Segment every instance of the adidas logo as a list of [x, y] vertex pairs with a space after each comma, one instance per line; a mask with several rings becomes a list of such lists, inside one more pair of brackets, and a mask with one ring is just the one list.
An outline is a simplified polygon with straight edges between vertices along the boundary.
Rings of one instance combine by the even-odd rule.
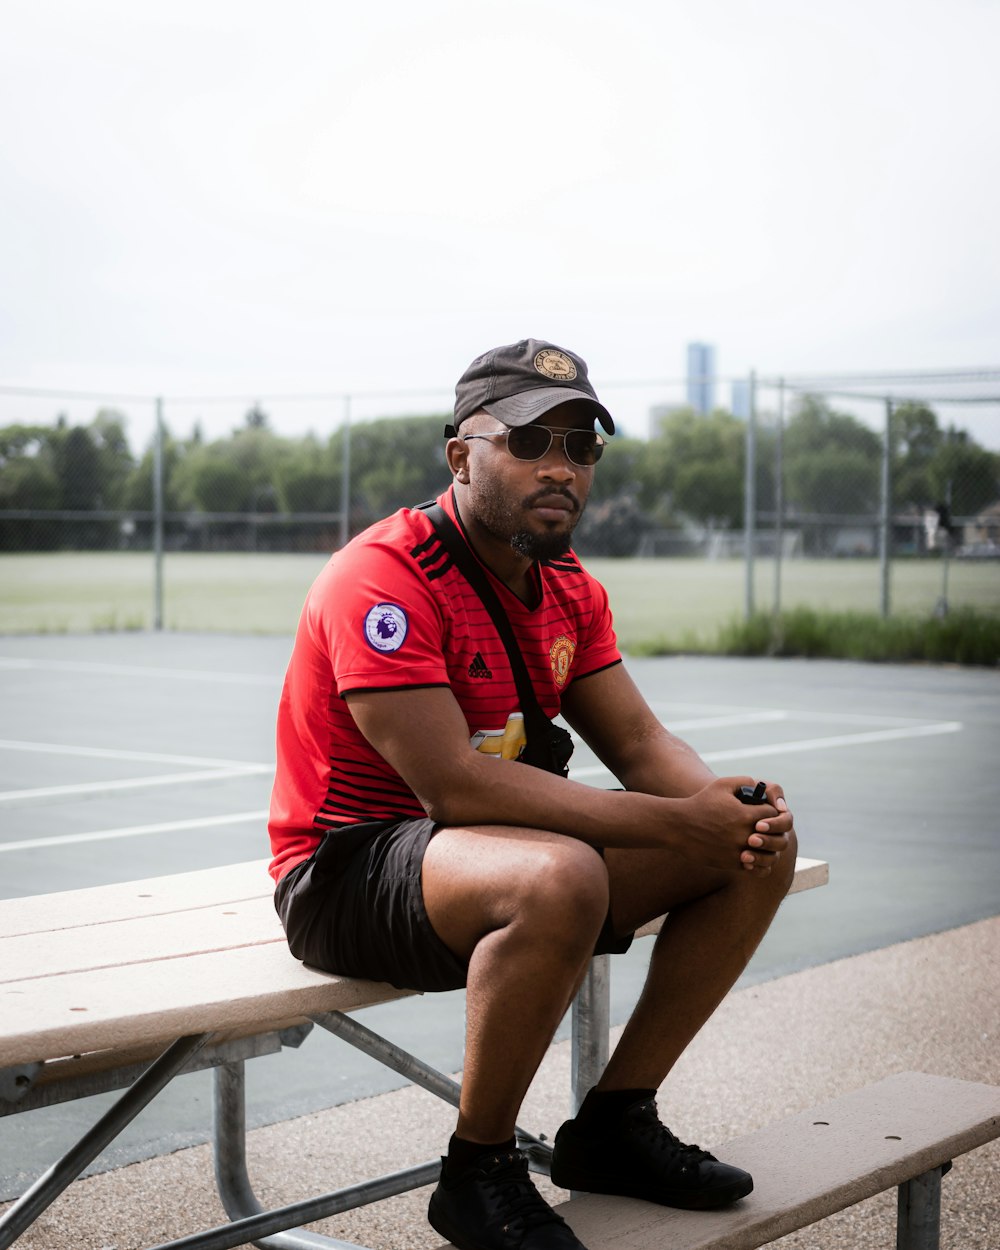
[[492, 679], [493, 675], [492, 671], [487, 665], [483, 659], [481, 653], [477, 651], [467, 670], [469, 677], [479, 679]]

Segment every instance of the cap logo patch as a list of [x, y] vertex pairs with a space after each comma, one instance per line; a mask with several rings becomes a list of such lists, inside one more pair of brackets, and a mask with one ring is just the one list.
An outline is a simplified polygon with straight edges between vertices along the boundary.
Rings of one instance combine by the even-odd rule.
[[534, 367], [539, 373], [550, 379], [562, 382], [573, 381], [577, 376], [577, 369], [572, 359], [563, 352], [556, 349], [547, 348], [539, 351], [535, 356], [533, 361]]
[[369, 610], [364, 620], [364, 632], [367, 641], [372, 648], [380, 652], [394, 652], [402, 646], [408, 630], [408, 621], [405, 611], [397, 605], [389, 603], [378, 603]]

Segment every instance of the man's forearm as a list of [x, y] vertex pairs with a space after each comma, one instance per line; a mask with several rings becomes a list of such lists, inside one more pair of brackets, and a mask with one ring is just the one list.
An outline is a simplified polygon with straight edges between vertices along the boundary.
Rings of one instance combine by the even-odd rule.
[[689, 797], [716, 779], [716, 775], [693, 749], [683, 740], [665, 730], [660, 734], [635, 747], [616, 769], [616, 774], [623, 785], [629, 790], [647, 794], [674, 798]]
[[451, 784], [436, 797], [419, 795], [431, 818], [449, 827], [499, 825], [542, 828], [576, 837], [593, 845], [627, 847], [665, 847], [683, 842], [687, 825], [685, 799], [713, 778], [706, 769], [701, 782], [689, 760], [699, 761], [686, 747], [685, 770], [679, 783], [676, 768], [671, 769], [674, 785], [656, 785], [661, 776], [655, 767], [635, 771], [637, 780], [648, 779], [649, 785], [628, 785], [625, 792], [596, 787], [555, 776], [530, 766], [509, 761], [474, 758], [463, 762]]

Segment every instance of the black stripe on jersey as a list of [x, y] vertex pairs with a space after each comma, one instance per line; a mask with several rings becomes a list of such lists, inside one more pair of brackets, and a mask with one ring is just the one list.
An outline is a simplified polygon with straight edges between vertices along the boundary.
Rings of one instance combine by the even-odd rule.
[[376, 788], [366, 787], [357, 787], [357, 792], [352, 788], [330, 786], [318, 810], [326, 814], [346, 808], [351, 809], [360, 806], [367, 808], [377, 808], [385, 806], [394, 807], [401, 804], [408, 809], [412, 807], [414, 799], [412, 795], [405, 793], [397, 794]]
[[450, 555], [435, 533], [428, 539], [413, 548], [410, 554], [418, 563], [428, 580], [434, 580], [446, 573], [453, 565]]
[[598, 673], [605, 671], [624, 662], [619, 658], [597, 668], [589, 670], [585, 673], [573, 676], [573, 681], [578, 682]]
[[569, 554], [561, 557], [556, 557], [541, 562], [546, 566], [558, 570], [567, 571], [580, 571], [581, 567], [577, 559], [572, 555]]
[[369, 782], [368, 788], [374, 791], [389, 790], [409, 795], [413, 794], [402, 779], [395, 776], [387, 776], [384, 771], [368, 768], [364, 764], [350, 765], [332, 759], [327, 792], [332, 793], [338, 784], [356, 785], [360, 787]]
[[410, 554], [414, 559], [417, 559], [426, 552], [430, 550], [437, 544], [439, 544], [439, 539], [436, 532], [432, 532], [426, 539], [411, 549]]
[[383, 687], [371, 687], [349, 688], [340, 692], [341, 698], [351, 693], [369, 693], [392, 692], [425, 688], [436, 688], [449, 687], [449, 683], [440, 682], [413, 684]]
[[344, 807], [335, 818], [327, 818], [317, 813], [313, 820], [313, 827], [334, 830], [345, 828], [359, 824], [381, 819], [390, 820], [419, 818], [426, 814], [419, 804], [405, 809], [384, 809], [383, 815], [373, 815], [370, 808]]
[[337, 806], [340, 801], [347, 800], [349, 805], [369, 794], [383, 801], [404, 801], [411, 805], [415, 797], [402, 778], [387, 775], [383, 771], [352, 761], [348, 763], [331, 759], [326, 794], [322, 806]]
[[424, 810], [416, 799], [407, 804], [383, 802], [376, 804], [360, 804], [356, 802], [346, 802], [319, 809], [314, 818], [314, 823], [357, 822], [379, 819], [401, 818], [426, 815]]
[[316, 821], [322, 818], [335, 819], [349, 819], [353, 816], [360, 820], [385, 819], [396, 816], [403, 817], [414, 814], [425, 815], [424, 810], [416, 800], [412, 800], [408, 803], [394, 802], [365, 803], [356, 801], [350, 802], [346, 801], [321, 807], [314, 818]]

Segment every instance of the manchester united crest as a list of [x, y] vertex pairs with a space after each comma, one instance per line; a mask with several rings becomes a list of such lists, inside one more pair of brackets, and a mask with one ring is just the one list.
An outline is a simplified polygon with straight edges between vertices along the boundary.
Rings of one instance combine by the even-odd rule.
[[564, 686], [568, 678], [576, 648], [576, 643], [564, 634], [558, 636], [553, 642], [550, 648], [550, 664], [555, 682], [560, 689]]

